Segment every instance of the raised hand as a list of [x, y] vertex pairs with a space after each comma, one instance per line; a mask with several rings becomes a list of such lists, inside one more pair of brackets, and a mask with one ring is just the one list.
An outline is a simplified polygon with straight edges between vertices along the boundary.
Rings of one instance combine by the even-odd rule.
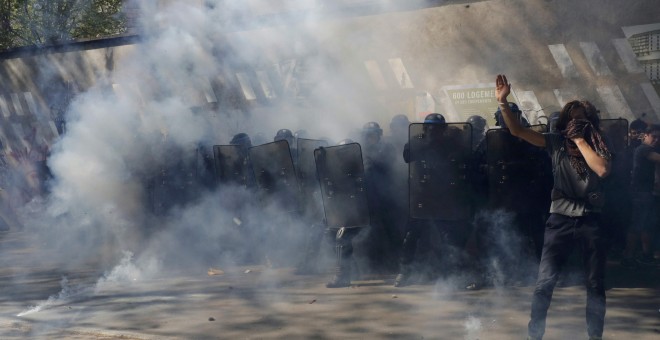
[[496, 81], [496, 85], [495, 94], [497, 101], [501, 103], [506, 101], [511, 89], [511, 85], [508, 81], [505, 75], [501, 74], [497, 76]]

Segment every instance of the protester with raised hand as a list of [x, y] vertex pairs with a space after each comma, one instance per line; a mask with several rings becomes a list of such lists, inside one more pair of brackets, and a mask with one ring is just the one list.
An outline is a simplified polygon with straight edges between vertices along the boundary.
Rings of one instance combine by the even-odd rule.
[[545, 331], [546, 317], [561, 268], [565, 265], [572, 249], [576, 246], [582, 251], [587, 290], [586, 319], [589, 339], [602, 339], [606, 302], [604, 281], [607, 251], [606, 231], [600, 226], [599, 218], [604, 199], [601, 188], [600, 181], [609, 174], [611, 155], [600, 133], [598, 112], [592, 104], [587, 101], [571, 101], [564, 106], [558, 119], [556, 133], [547, 133], [543, 134], [522, 126], [511, 111], [507, 100], [511, 87], [505, 75], [498, 75], [496, 79], [496, 98], [501, 109], [507, 126], [512, 134], [534, 145], [547, 148], [552, 160], [554, 183], [551, 196], [550, 216], [546, 223], [544, 242], [537, 281], [533, 296], [531, 311], [531, 319], [528, 325], [528, 339], [541, 339]]

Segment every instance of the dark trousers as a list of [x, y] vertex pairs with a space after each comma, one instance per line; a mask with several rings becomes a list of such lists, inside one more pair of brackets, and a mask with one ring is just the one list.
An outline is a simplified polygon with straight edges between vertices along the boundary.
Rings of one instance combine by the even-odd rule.
[[572, 217], [552, 213], [546, 223], [544, 242], [536, 287], [534, 292], [531, 309], [531, 319], [528, 325], [529, 335], [534, 338], [542, 338], [545, 328], [547, 312], [552, 298], [553, 291], [562, 268], [566, 262], [573, 248], [577, 246], [581, 250], [586, 280], [587, 299], [586, 310], [586, 316], [588, 335], [601, 337], [603, 332], [606, 303], [604, 280], [607, 250], [606, 233], [598, 224], [598, 215], [590, 215], [579, 217]]
[[352, 259], [354, 247], [354, 239], [362, 230], [362, 228], [339, 228], [341, 229], [327, 228], [326, 232], [328, 236], [334, 236], [336, 256], [336, 266], [340, 267], [341, 265], [350, 266]]
[[[408, 223], [407, 232], [403, 243], [401, 255], [399, 261], [401, 271], [410, 271], [414, 269], [410, 267], [416, 259], [416, 254], [419, 248], [420, 257], [423, 257], [426, 262], [422, 267], [427, 266], [433, 266], [440, 257], [444, 257], [445, 270], [455, 270], [460, 266], [463, 255], [463, 249], [467, 240], [469, 230], [466, 228], [467, 223], [463, 221], [427, 220], [411, 219]], [[440, 249], [443, 249], [442, 255]]]

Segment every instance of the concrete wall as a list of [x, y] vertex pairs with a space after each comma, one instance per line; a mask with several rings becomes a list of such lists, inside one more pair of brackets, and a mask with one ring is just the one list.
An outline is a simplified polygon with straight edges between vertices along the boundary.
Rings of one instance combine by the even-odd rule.
[[[660, 109], [657, 92], [633, 56], [623, 28], [660, 23], [657, 1], [569, 0], [495, 0], [474, 2], [456, 1], [432, 1], [414, 8], [393, 8], [356, 15], [351, 10], [327, 12], [318, 9], [316, 24], [294, 22], [287, 26], [265, 27], [234, 27], [231, 32], [216, 39], [225, 50], [222, 58], [240, 59], [240, 40], [264, 40], [264, 31], [279, 37], [276, 44], [265, 40], [258, 46], [267, 59], [228, 63], [222, 75], [208, 75], [213, 95], [209, 96], [209, 89], [199, 89], [199, 106], [215, 109], [232, 100], [231, 108], [242, 110], [269, 107], [274, 95], [265, 92], [256, 71], [266, 71], [270, 78], [273, 93], [305, 100], [304, 88], [324, 81], [316, 75], [306, 74], [304, 65], [312, 58], [331, 59], [346, 79], [345, 86], [363, 94], [364, 109], [373, 111], [372, 117], [384, 126], [394, 114], [405, 113], [414, 121], [421, 109], [420, 98], [427, 98], [436, 111], [444, 112], [456, 121], [461, 119], [461, 112], [456, 112], [445, 92], [447, 88], [492, 83], [496, 74], [506, 72], [523, 106], [535, 117], [558, 110], [563, 103], [574, 98], [587, 98], [598, 106], [606, 118], [622, 117], [631, 120], [645, 112], [649, 120], [657, 121]], [[4, 139], [20, 133], [16, 123], [26, 128], [36, 123], [42, 125], [44, 137], [55, 138], [57, 119], [73, 96], [96, 84], [112, 85], [112, 72], [124, 56], [131, 55], [133, 41], [72, 45], [66, 48], [47, 52], [25, 52], [0, 54], [0, 108]], [[239, 72], [248, 80], [241, 84]], [[246, 96], [238, 99], [234, 98], [237, 93]]]

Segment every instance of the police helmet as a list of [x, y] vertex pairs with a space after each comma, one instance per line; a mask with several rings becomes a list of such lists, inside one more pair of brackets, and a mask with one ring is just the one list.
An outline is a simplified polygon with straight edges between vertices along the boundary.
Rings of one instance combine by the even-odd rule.
[[471, 124], [474, 130], [478, 131], [482, 131], [486, 129], [487, 125], [486, 119], [481, 116], [477, 115], [472, 115], [474, 116], [470, 116], [467, 120], [467, 123]]
[[378, 135], [379, 137], [382, 136], [382, 130], [377, 122], [369, 122], [365, 124], [364, 124], [362, 129], [362, 133], [366, 135], [366, 134], [370, 134], [374, 133]]
[[274, 141], [284, 140], [291, 141], [289, 140], [293, 140], [294, 137], [292, 132], [288, 129], [282, 129], [278, 130], [275, 137], [274, 136]]
[[[524, 117], [521, 117], [522, 113], [522, 112], [517, 105], [517, 104], [509, 102], [508, 104], [510, 109], [516, 116], [520, 120], [522, 125], [527, 127], [530, 125]], [[495, 116], [496, 126], [499, 126], [503, 128], [507, 128], [503, 116], [500, 106], [498, 108], [494, 115]]]
[[231, 145], [242, 145], [247, 147], [251, 147], [252, 146], [250, 137], [245, 133], [239, 133], [235, 135], [234, 135], [230, 142]]
[[426, 116], [424, 120], [424, 123], [441, 124], [447, 123], [444, 117], [444, 116], [438, 113], [431, 113]]
[[407, 127], [410, 123], [410, 122], [407, 116], [402, 114], [398, 114], [393, 117], [390, 123], [390, 128], [392, 129], [396, 129], [396, 127]]

